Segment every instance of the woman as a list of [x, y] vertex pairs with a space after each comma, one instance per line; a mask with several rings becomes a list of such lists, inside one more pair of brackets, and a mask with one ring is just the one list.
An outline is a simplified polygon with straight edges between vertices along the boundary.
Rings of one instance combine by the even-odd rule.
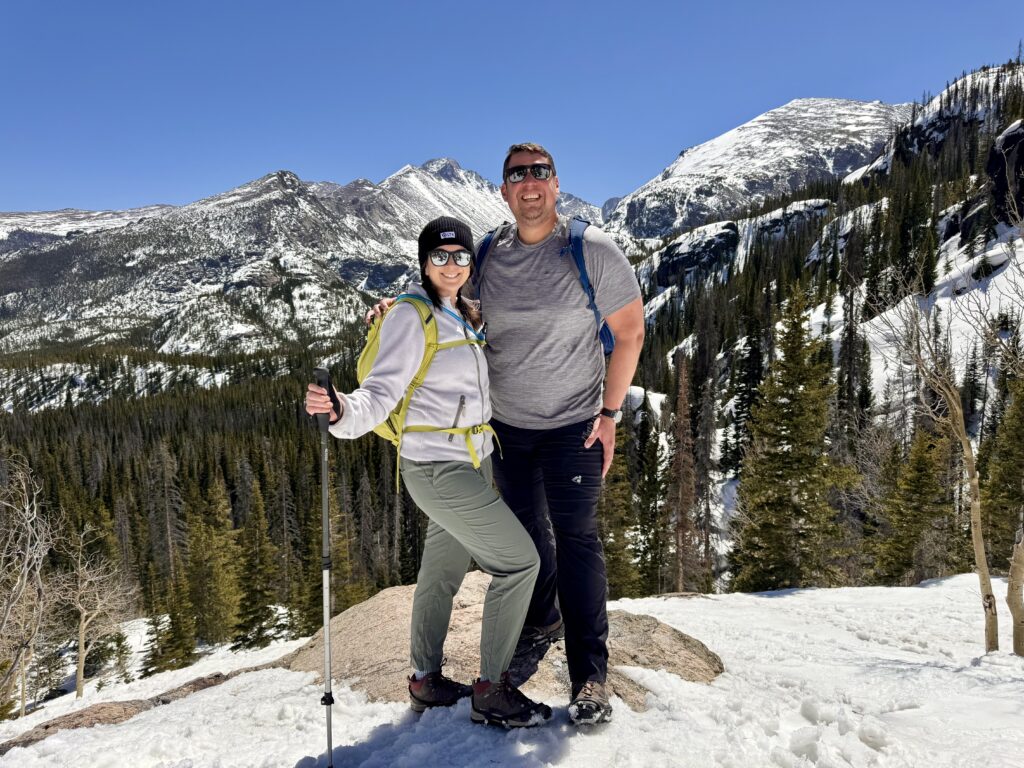
[[[410, 496], [430, 519], [413, 603], [409, 692], [412, 709], [420, 713], [429, 707], [453, 705], [460, 698], [472, 695], [472, 721], [515, 727], [533, 725], [551, 718], [551, 708], [528, 698], [510, 683], [507, 672], [527, 610], [540, 562], [531, 538], [492, 487], [490, 456], [493, 441], [485, 426], [490, 417], [487, 368], [480, 343], [466, 343], [438, 350], [420, 386], [414, 391], [406, 416], [406, 425], [460, 430], [456, 432], [412, 430], [404, 433], [400, 445], [400, 470]], [[361, 387], [347, 395], [338, 394], [336, 407], [323, 387], [309, 385], [305, 408], [310, 414], [330, 413], [331, 433], [340, 438], [356, 438], [380, 424], [404, 397], [424, 355], [425, 328], [414, 305], [398, 301], [384, 317], [377, 356]], [[443, 216], [426, 224], [418, 239], [421, 284], [411, 283], [406, 293], [430, 305], [439, 343], [458, 341], [483, 342], [461, 289], [470, 276], [474, 245], [469, 227], [457, 219]], [[454, 597], [472, 559], [493, 578], [484, 605], [481, 638], [481, 674], [470, 688], [441, 674], [442, 654]]]

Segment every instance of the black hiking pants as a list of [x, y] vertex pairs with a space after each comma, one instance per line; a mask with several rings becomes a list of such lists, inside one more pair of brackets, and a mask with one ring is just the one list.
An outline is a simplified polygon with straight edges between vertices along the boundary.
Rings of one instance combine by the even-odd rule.
[[601, 475], [603, 452], [599, 441], [587, 450], [582, 446], [591, 429], [592, 419], [548, 430], [521, 429], [491, 419], [501, 448], [492, 455], [494, 477], [501, 495], [535, 543], [540, 559], [540, 567], [525, 624], [540, 627], [556, 622], [561, 609], [570, 677], [575, 685], [594, 680], [605, 683], [608, 656], [607, 577], [596, 514], [602, 479]]

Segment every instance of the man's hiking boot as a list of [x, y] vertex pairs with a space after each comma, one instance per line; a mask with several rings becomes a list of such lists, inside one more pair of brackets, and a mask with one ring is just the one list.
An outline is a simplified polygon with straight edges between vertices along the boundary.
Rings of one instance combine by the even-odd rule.
[[570, 720], [577, 725], [594, 725], [600, 723], [607, 722], [611, 719], [612, 709], [605, 684], [595, 681], [588, 681], [578, 686], [573, 684], [573, 697], [568, 709]]
[[544, 648], [564, 638], [565, 632], [563, 620], [559, 618], [556, 622], [546, 626], [524, 626], [522, 630], [514, 652], [514, 657], [528, 656], [540, 648]]
[[438, 670], [429, 674], [418, 680], [413, 676], [408, 677], [409, 687], [410, 705], [412, 710], [419, 713], [424, 712], [428, 708], [454, 705], [458, 700], [473, 695], [473, 687], [459, 683], [445, 676]]
[[552, 709], [545, 704], [532, 701], [510, 682], [508, 673], [504, 673], [498, 681], [475, 681], [473, 687], [471, 717], [473, 722], [502, 726], [506, 728], [527, 727], [541, 724], [552, 717]]

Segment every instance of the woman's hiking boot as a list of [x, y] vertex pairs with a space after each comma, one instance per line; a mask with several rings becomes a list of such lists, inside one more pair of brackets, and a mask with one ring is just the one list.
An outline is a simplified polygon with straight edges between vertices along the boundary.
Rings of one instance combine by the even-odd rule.
[[502, 726], [506, 728], [536, 726], [546, 721], [552, 717], [552, 709], [545, 704], [532, 701], [511, 683], [507, 672], [497, 681], [475, 681], [473, 686], [471, 718], [474, 722]]
[[573, 683], [572, 700], [568, 708], [568, 712], [572, 722], [577, 725], [593, 725], [604, 722], [608, 722], [611, 718], [612, 710], [605, 684], [597, 681], [588, 681], [578, 686]]
[[458, 700], [474, 694], [471, 686], [459, 683], [443, 675], [441, 671], [430, 673], [418, 680], [413, 675], [408, 678], [409, 686], [410, 706], [413, 711], [420, 713], [429, 708], [454, 705]]

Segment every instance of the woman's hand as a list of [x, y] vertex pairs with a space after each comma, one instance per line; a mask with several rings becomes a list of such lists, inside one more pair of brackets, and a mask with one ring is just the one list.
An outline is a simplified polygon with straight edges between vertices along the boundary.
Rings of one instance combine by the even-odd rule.
[[[342, 413], [337, 413], [333, 407], [329, 396], [326, 389], [315, 384], [309, 384], [307, 388], [307, 392], [305, 400], [305, 410], [309, 415], [314, 416], [324, 413], [329, 414], [329, 422], [333, 423], [337, 421], [341, 418]], [[339, 397], [338, 401], [343, 413], [344, 408]]]

